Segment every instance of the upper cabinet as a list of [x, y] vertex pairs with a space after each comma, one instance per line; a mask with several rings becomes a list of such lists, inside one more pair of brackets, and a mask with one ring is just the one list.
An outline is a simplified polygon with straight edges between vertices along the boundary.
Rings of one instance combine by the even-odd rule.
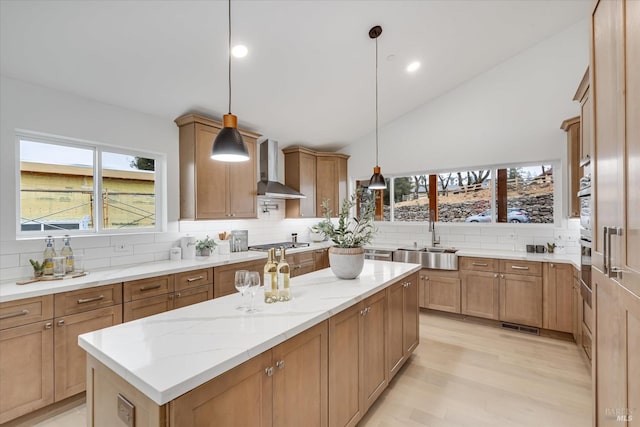
[[229, 163], [215, 161], [210, 158], [213, 141], [222, 127], [222, 123], [205, 117], [189, 114], [174, 120], [179, 127], [180, 183], [180, 219], [202, 220], [240, 218], [257, 218], [257, 161], [256, 140], [260, 135], [239, 129], [250, 153], [250, 160], [245, 162]]
[[592, 113], [591, 102], [589, 94], [589, 69], [587, 68], [575, 94], [573, 100], [580, 102], [580, 115], [579, 150], [580, 166], [583, 166], [589, 163], [591, 158], [591, 140]]
[[325, 199], [329, 201], [329, 205], [334, 217], [338, 214], [341, 201], [347, 196], [347, 163], [349, 156], [339, 153], [319, 152], [301, 147], [290, 147], [282, 150], [285, 155], [285, 185], [297, 190], [306, 195], [306, 199], [286, 200], [286, 218], [315, 217], [323, 216], [322, 203]]
[[580, 180], [583, 175], [583, 168], [580, 166], [581, 162], [581, 121], [580, 117], [573, 117], [562, 122], [561, 127], [567, 134], [567, 143], [568, 187], [569, 191], [568, 200], [568, 216], [571, 218], [580, 216], [580, 200], [578, 195]]

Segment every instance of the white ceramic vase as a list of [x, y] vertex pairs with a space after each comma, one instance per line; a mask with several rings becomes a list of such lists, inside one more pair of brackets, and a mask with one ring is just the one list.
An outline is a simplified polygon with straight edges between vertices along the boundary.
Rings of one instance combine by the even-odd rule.
[[356, 279], [362, 270], [364, 265], [364, 250], [362, 247], [356, 248], [347, 248], [331, 247], [329, 250], [329, 261], [332, 272], [337, 277], [341, 279]]

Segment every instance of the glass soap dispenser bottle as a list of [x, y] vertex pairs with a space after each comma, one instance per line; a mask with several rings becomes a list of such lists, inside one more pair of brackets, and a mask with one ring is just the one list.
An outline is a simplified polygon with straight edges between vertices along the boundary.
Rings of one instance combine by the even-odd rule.
[[74, 260], [73, 253], [72, 249], [70, 245], [70, 236], [66, 234], [63, 240], [63, 247], [60, 254], [61, 256], [65, 257], [65, 273], [72, 273], [74, 270]]
[[51, 276], [53, 275], [53, 258], [56, 257], [56, 252], [53, 246], [53, 241], [54, 241], [52, 236], [48, 236], [45, 240], [46, 243], [46, 247], [43, 253], [43, 266], [44, 264], [43, 273], [44, 275]]

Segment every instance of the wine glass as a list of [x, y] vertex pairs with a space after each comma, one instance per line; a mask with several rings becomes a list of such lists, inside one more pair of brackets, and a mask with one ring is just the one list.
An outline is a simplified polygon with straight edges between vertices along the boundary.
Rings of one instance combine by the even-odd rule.
[[247, 310], [248, 313], [253, 313], [259, 311], [257, 308], [254, 308], [254, 298], [257, 291], [260, 286], [260, 274], [256, 271], [252, 271], [247, 273], [246, 279], [251, 297], [250, 307]]
[[249, 282], [247, 280], [247, 276], [249, 272], [246, 270], [239, 270], [235, 272], [235, 279], [234, 283], [235, 287], [241, 294], [241, 303], [235, 308], [239, 310], [244, 310], [248, 308], [244, 301], [244, 297], [245, 293], [249, 286]]

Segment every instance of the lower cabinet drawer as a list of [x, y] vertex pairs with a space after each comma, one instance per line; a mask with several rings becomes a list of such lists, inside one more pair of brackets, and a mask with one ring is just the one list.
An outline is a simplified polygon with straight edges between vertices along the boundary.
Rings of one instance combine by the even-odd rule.
[[123, 300], [128, 302], [134, 300], [143, 299], [158, 295], [166, 294], [174, 291], [174, 275], [166, 275], [155, 277], [126, 282], [123, 283], [124, 296]]
[[174, 304], [175, 309], [206, 301], [213, 298], [213, 284], [209, 284], [195, 287], [179, 291], [180, 292], [176, 291], [175, 295]]
[[171, 310], [174, 306], [174, 294], [172, 293], [153, 297], [124, 303], [123, 316], [124, 322], [131, 321], [156, 314]]
[[44, 296], [5, 302], [0, 304], [0, 330], [54, 318], [53, 317], [53, 295], [48, 295]]
[[72, 314], [88, 311], [122, 303], [122, 286], [119, 282], [118, 284], [109, 285], [61, 293], [54, 295], [55, 317], [66, 316]]

